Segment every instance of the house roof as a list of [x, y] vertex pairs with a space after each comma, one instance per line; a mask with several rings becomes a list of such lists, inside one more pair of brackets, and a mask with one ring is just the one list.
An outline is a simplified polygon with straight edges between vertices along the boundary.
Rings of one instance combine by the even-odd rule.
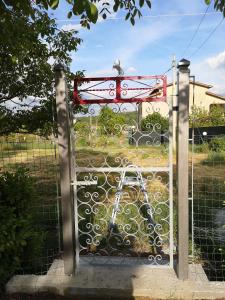
[[225, 96], [223, 96], [207, 91], [206, 90], [206, 94], [210, 96], [212, 96], [225, 101]]
[[[200, 82], [196, 81], [195, 82], [192, 80], [190, 80], [190, 84], [195, 84], [195, 85], [204, 87], [208, 89], [214, 87], [211, 85]], [[170, 83], [166, 86], [168, 87], [173, 85], [173, 83]]]
[[[213, 87], [212, 85], [206, 84], [201, 82], [190, 80], [190, 84], [193, 84], [191, 85], [195, 84], [195, 85], [203, 87], [209, 89]], [[218, 99], [223, 100], [225, 101], [225, 96], [219, 95], [215, 93], [208, 91], [206, 91], [206, 94], [210, 96], [214, 97]], [[170, 83], [166, 86], [168, 87], [173, 85], [174, 84]]]

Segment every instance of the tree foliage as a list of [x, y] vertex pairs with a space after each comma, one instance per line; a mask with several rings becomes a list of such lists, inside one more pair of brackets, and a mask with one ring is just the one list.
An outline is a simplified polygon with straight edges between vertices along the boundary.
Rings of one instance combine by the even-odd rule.
[[[0, 79], [0, 134], [7, 134], [11, 132], [17, 132], [21, 129], [30, 132], [37, 131], [42, 134], [47, 135], [52, 127], [52, 117], [53, 113], [52, 109], [55, 99], [53, 91], [54, 74], [51, 61], [59, 61], [68, 66], [71, 63], [70, 52], [75, 51], [82, 40], [77, 36], [77, 32], [73, 30], [68, 32], [61, 31], [57, 28], [55, 20], [50, 18], [42, 6], [30, 7], [29, 13], [25, 8], [26, 1], [21, 2], [11, 1], [0, 1], [0, 11], [1, 15], [0, 24], [0, 34], [1, 38], [0, 49], [0, 64], [1, 68]], [[70, 79], [75, 76], [68, 71], [66, 76]]]
[[32, 18], [29, 17], [19, 12], [17, 13], [13, 11], [5, 9], [1, 9], [0, 30], [1, 39], [0, 50], [0, 63], [1, 67], [0, 88], [0, 103], [10, 100], [17, 97], [21, 100], [31, 95], [40, 99], [44, 98], [52, 93], [52, 87], [50, 90], [54, 76], [49, 59], [58, 60], [67, 65], [72, 61], [68, 52], [76, 50], [81, 41], [76, 35], [75, 31], [66, 32], [58, 30], [55, 21], [49, 17], [47, 13], [42, 10], [34, 8]]
[[211, 110], [207, 111], [205, 108], [194, 105], [192, 108], [189, 118], [190, 123], [190, 127], [196, 127], [194, 128], [201, 127], [221, 126], [225, 124], [225, 109], [218, 106], [213, 106]]
[[[214, 0], [214, 8], [216, 10], [222, 12], [224, 17], [225, 17], [225, 1], [223, 0]], [[205, 2], [208, 6], [209, 5], [213, 2], [213, 0], [205, 0]]]
[[[68, 18], [70, 18], [74, 15], [80, 17], [80, 21], [81, 25], [85, 27], [90, 28], [90, 23], [96, 23], [99, 17], [105, 19], [111, 15], [112, 11], [115, 12], [121, 10], [125, 11], [125, 20], [130, 20], [131, 24], [134, 25], [136, 16], [141, 17], [141, 8], [145, 5], [151, 9], [151, 0], [112, 0], [114, 1], [106, 0], [66, 0], [68, 7]], [[31, 16], [33, 15], [33, 11], [34, 3], [39, 7], [44, 7], [47, 11], [49, 8], [56, 9], [59, 5], [61, 0], [36, 0], [32, 1], [28, 0], [0, 0], [0, 4], [12, 8], [16, 11], [22, 12], [24, 14]]]
[[[59, 61], [67, 66], [71, 63], [70, 52], [75, 51], [82, 40], [77, 37], [77, 32], [74, 30], [67, 32], [58, 29], [55, 20], [49, 17], [48, 10], [57, 8], [60, 2], [59, 0], [20, 0], [16, 1], [12, 0], [0, 0], [0, 33], [1, 37], [0, 52], [0, 64], [1, 68], [0, 81], [0, 134], [7, 134], [11, 132], [26, 131], [30, 133], [36, 133], [47, 136], [52, 132], [52, 116], [54, 113], [52, 104], [55, 101], [53, 91], [53, 85], [54, 75], [50, 61]], [[149, 0], [115, 0], [112, 2], [107, 0], [103, 1], [97, 0], [67, 0], [68, 10], [68, 17], [74, 16], [80, 16], [80, 21], [83, 27], [90, 28], [90, 23], [96, 23], [99, 16], [105, 18], [110, 15], [110, 6], [113, 3], [113, 11], [126, 10], [126, 19], [130, 19], [131, 23], [134, 24], [136, 16], [141, 16], [140, 8], [147, 4], [150, 8], [151, 4]], [[75, 76], [68, 71], [67, 78], [71, 78]], [[82, 107], [76, 107], [75, 111], [81, 111]]]
[[218, 135], [220, 136], [216, 136], [211, 139], [209, 145], [210, 150], [217, 152], [220, 152], [225, 151], [225, 135]]
[[141, 129], [144, 131], [152, 131], [159, 132], [168, 130], [169, 126], [169, 123], [168, 118], [163, 117], [159, 112], [154, 112], [154, 113], [147, 115], [141, 122]]
[[106, 106], [104, 106], [101, 110], [101, 112], [99, 116], [98, 121], [100, 128], [101, 134], [104, 135], [121, 135], [122, 131], [122, 125], [126, 124], [125, 123], [125, 118], [122, 114], [118, 114], [116, 113], [110, 108]]

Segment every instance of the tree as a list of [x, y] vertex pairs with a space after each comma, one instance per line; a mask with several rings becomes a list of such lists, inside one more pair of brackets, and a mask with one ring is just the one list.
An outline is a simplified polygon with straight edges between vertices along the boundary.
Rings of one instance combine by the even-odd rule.
[[190, 124], [191, 127], [195, 127], [196, 128], [200, 127], [204, 127], [223, 126], [225, 123], [225, 113], [224, 108], [216, 105], [211, 108], [210, 111], [208, 111], [202, 107], [197, 107], [195, 104], [192, 108], [189, 118]]
[[75, 36], [78, 32], [74, 31], [66, 32], [58, 30], [55, 21], [49, 17], [47, 13], [40, 9], [33, 8], [32, 19], [25, 15], [7, 9], [2, 10], [0, 6], [1, 17], [0, 22], [0, 33], [1, 37], [0, 52], [0, 64], [1, 68], [0, 87], [0, 104], [17, 97], [21, 100], [29, 96], [44, 98], [52, 92], [48, 87], [52, 85], [53, 77], [52, 67], [49, 63], [49, 58], [58, 60], [67, 65], [72, 61], [68, 53], [75, 50], [82, 40]]
[[[112, 5], [112, 7], [114, 12], [118, 12], [116, 11], [121, 10], [126, 11], [125, 20], [130, 20], [131, 24], [134, 25], [136, 16], [141, 17], [141, 8], [146, 4], [151, 9], [151, 0], [112, 0], [114, 1], [106, 0], [66, 0], [70, 7], [68, 11], [68, 18], [70, 18], [74, 15], [80, 17], [80, 21], [81, 25], [90, 29], [90, 23], [96, 23], [100, 15], [105, 20], [111, 13], [110, 9]], [[32, 17], [34, 4], [39, 7], [43, 7], [47, 10], [50, 8], [55, 10], [58, 6], [61, 0], [16, 0], [18, 1], [10, 0], [0, 0], [0, 6], [11, 8], [15, 11], [20, 12], [28, 16]]]
[[[11, 131], [16, 132], [21, 130], [21, 128], [30, 132], [38, 132], [46, 135], [50, 133], [52, 126], [50, 126], [54, 112], [52, 111], [54, 99], [52, 84], [54, 76], [49, 60], [58, 60], [68, 66], [71, 60], [69, 54], [72, 51], [76, 51], [81, 41], [77, 36], [77, 32], [74, 30], [67, 32], [58, 29], [55, 20], [50, 18], [47, 11], [49, 8], [56, 9], [60, 0], [20, 0], [16, 1], [12, 0], [0, 0], [0, 33], [1, 37], [0, 52], [0, 64], [1, 68], [0, 81], [0, 134], [7, 134]], [[105, 18], [110, 14], [109, 8], [110, 4], [107, 0], [102, 2], [99, 0], [66, 0], [70, 6], [68, 13], [68, 18], [73, 15], [80, 16], [80, 21], [83, 27], [90, 28], [90, 23], [96, 23], [98, 16]], [[136, 15], [141, 16], [140, 8], [146, 3], [151, 8], [151, 4], [149, 0], [113, 0], [113, 10], [117, 11], [121, 9], [127, 12], [125, 19], [130, 19], [131, 23], [134, 24]], [[26, 111], [18, 109], [18, 100], [21, 101], [20, 105], [26, 108]], [[68, 71], [67, 77], [71, 78], [75, 76]], [[12, 102], [17, 107], [16, 111], [12, 110]], [[81, 107], [76, 107], [76, 111], [81, 110]], [[10, 106], [7, 104], [11, 102]], [[43, 131], [43, 124], [45, 128]]]
[[151, 131], [156, 132], [167, 131], [169, 127], [169, 122], [168, 118], [163, 117], [159, 112], [154, 112], [154, 113], [147, 115], [141, 122], [141, 129], [144, 131]]
[[[77, 31], [64, 32], [57, 28], [55, 20], [50, 18], [47, 13], [41, 6], [33, 7], [28, 16], [22, 9], [10, 8], [0, 1], [0, 11], [1, 15], [0, 22], [0, 34], [1, 38], [0, 49], [0, 65], [1, 69], [0, 76], [0, 134], [8, 134], [10, 130], [15, 132], [24, 127], [33, 131], [35, 126], [43, 129], [43, 119], [48, 123], [45, 129], [49, 128], [53, 113], [52, 109], [55, 98], [53, 91], [54, 72], [50, 60], [63, 62], [67, 66], [71, 63], [70, 52], [77, 50], [77, 46], [81, 43], [81, 39], [77, 35]], [[66, 76], [72, 79], [75, 75], [68, 71]], [[4, 1], [5, 4], [11, 1]], [[12, 0], [13, 4], [18, 3]]]
[[122, 131], [122, 127], [125, 123], [125, 118], [123, 115], [115, 113], [112, 109], [106, 106], [101, 109], [101, 110], [98, 121], [100, 126], [101, 134], [104, 135], [117, 135], [117, 136], [121, 135]]
[[[225, 1], [223, 0], [214, 0], [214, 9], [223, 13], [224, 18], [225, 16]], [[212, 3], [212, 0], [205, 0], [205, 2], [208, 6], [209, 5]]]

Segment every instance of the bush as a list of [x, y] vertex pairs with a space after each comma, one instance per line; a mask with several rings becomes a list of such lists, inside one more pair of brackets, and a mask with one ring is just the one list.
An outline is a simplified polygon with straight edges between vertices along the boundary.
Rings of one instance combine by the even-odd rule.
[[205, 108], [194, 105], [195, 106], [192, 106], [191, 112], [189, 118], [190, 123], [190, 127], [196, 127], [194, 128], [202, 127], [206, 127], [223, 126], [225, 123], [225, 118], [224, 109], [216, 106], [211, 108], [208, 112]]
[[141, 129], [144, 131], [150, 131], [154, 130], [156, 132], [167, 131], [169, 127], [169, 122], [168, 118], [163, 117], [160, 113], [156, 112], [150, 114], [144, 119], [141, 122]]
[[30, 260], [31, 261], [39, 255], [40, 256], [41, 247], [43, 242], [43, 234], [34, 229], [34, 219], [35, 212], [32, 211], [32, 206], [34, 206], [34, 201], [35, 193], [32, 179], [27, 175], [26, 170], [22, 168], [18, 168], [16, 172], [12, 174], [13, 173], [6, 172], [0, 175], [0, 279], [1, 277], [0, 285], [2, 289], [4, 284], [14, 273], [20, 269], [24, 261]]
[[201, 162], [205, 165], [220, 165], [225, 164], [225, 153], [215, 152], [211, 152], [210, 154], [209, 152], [207, 159], [206, 159]]
[[225, 135], [220, 135], [222, 136], [219, 136], [212, 138], [209, 144], [210, 151], [211, 150], [217, 152], [225, 151]]
[[80, 135], [84, 135], [85, 136], [90, 132], [90, 128], [88, 123], [79, 121], [77, 121], [74, 126], [74, 130]]
[[125, 118], [123, 115], [115, 113], [112, 109], [106, 106], [104, 107], [103, 107], [99, 116], [99, 119], [100, 131], [102, 135], [115, 135], [120, 136], [122, 133], [122, 127], [125, 123]]
[[[193, 151], [195, 153], [208, 153], [209, 151], [209, 144], [206, 142], [201, 143], [203, 144], [196, 145], [195, 143]], [[190, 145], [190, 152], [192, 149], [192, 145]]]

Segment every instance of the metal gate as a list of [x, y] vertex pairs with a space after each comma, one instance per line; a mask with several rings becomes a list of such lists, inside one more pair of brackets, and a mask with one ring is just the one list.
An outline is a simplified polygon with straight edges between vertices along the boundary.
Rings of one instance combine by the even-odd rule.
[[77, 263], [132, 264], [145, 264], [155, 266], [173, 266], [173, 173], [172, 140], [173, 134], [172, 105], [166, 95], [166, 76], [140, 76], [136, 77], [84, 78], [75, 80], [74, 93], [74, 103], [75, 107], [73, 144], [75, 152], [74, 171], [74, 204], [76, 251], [76, 257]]

